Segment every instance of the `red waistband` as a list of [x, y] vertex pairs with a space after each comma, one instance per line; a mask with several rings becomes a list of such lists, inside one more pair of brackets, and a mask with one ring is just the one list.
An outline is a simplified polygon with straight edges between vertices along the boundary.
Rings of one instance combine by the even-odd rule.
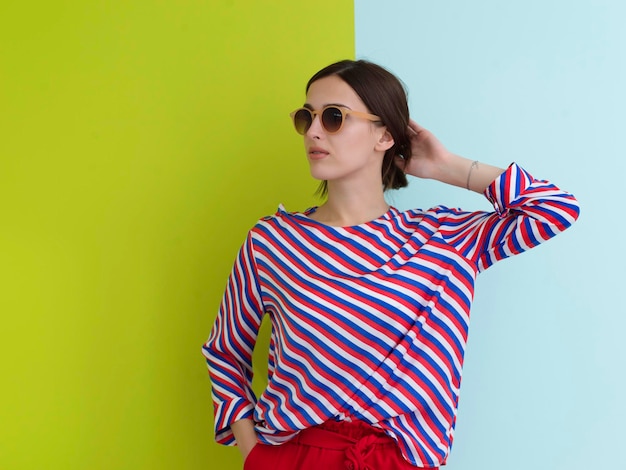
[[396, 445], [395, 441], [381, 430], [361, 421], [338, 421], [330, 420], [320, 425], [311, 427], [302, 431], [294, 438], [296, 442], [306, 445], [338, 450], [344, 450], [353, 446], [358, 443], [362, 446], [383, 445]]

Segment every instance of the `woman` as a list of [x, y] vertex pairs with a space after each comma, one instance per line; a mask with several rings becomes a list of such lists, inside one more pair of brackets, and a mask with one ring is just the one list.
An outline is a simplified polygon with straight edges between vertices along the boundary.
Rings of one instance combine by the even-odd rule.
[[[567, 229], [579, 215], [575, 198], [544, 180], [537, 180], [514, 163], [504, 169], [464, 158], [448, 151], [431, 133], [410, 119], [405, 91], [397, 78], [383, 68], [365, 61], [342, 61], [326, 67], [312, 77], [307, 86], [306, 105], [291, 114], [297, 131], [302, 134], [312, 176], [323, 181], [321, 191], [328, 196], [322, 205], [300, 212], [280, 211], [259, 221], [251, 230], [238, 255], [211, 335], [203, 348], [213, 384], [216, 440], [224, 444], [237, 444], [245, 457], [244, 469], [370, 468], [375, 469], [437, 468], [445, 463], [452, 443], [475, 275], [499, 260], [527, 250]], [[494, 204], [495, 212], [465, 212], [440, 206], [427, 210], [399, 211], [386, 203], [383, 190], [407, 186], [406, 174], [436, 180], [482, 193]], [[272, 321], [268, 387], [258, 399], [253, 395], [251, 356], [261, 319], [266, 312]]]

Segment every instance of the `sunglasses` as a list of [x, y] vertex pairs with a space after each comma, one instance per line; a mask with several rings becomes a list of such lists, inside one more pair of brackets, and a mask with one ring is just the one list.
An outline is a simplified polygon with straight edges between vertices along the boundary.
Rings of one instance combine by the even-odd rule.
[[329, 105], [320, 110], [313, 110], [304, 107], [296, 110], [290, 113], [296, 130], [299, 134], [304, 135], [310, 128], [316, 115], [319, 115], [321, 124], [324, 131], [329, 134], [334, 134], [340, 131], [348, 115], [363, 118], [375, 122], [380, 122], [380, 118], [375, 115], [363, 112], [353, 111], [347, 108], [333, 105]]

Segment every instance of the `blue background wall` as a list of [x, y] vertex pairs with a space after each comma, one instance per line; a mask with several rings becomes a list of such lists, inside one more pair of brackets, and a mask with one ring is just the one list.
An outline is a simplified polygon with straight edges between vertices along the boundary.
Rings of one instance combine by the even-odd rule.
[[[583, 208], [580, 220], [570, 231], [528, 253], [499, 263], [479, 278], [467, 354], [456, 438], [448, 469], [547, 469], [626, 468], [626, 456], [619, 451], [626, 436], [622, 424], [626, 416], [624, 398], [626, 355], [623, 348], [626, 310], [622, 297], [626, 259], [621, 243], [624, 224], [620, 217], [625, 166], [626, 48], [626, 4], [618, 0], [484, 1], [477, 2], [451, 1], [393, 0], [382, 3], [372, 0], [355, 0], [356, 56], [380, 62], [400, 76], [409, 88], [412, 116], [436, 134], [451, 150], [468, 157], [503, 166], [516, 160], [537, 177], [549, 179], [578, 196]], [[389, 194], [389, 201], [401, 208], [429, 206], [440, 203], [474, 209], [490, 207], [479, 195], [433, 182], [412, 180], [410, 188]]]

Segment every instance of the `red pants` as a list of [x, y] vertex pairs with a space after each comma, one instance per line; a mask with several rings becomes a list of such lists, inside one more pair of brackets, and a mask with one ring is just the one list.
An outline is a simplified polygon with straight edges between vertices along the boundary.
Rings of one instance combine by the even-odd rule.
[[380, 430], [361, 422], [340, 422], [330, 421], [321, 425], [304, 430], [291, 440], [281, 445], [275, 446], [258, 443], [249, 454], [244, 463], [244, 470], [393, 470], [415, 470], [419, 468], [412, 465], [403, 458], [395, 441]]

